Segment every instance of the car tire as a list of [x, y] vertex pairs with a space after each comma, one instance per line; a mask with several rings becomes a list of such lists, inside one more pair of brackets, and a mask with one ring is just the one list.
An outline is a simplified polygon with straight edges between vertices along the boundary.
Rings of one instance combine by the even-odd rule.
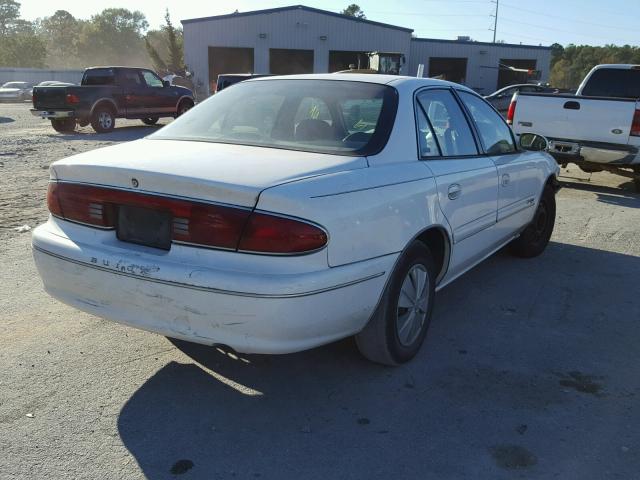
[[75, 131], [76, 127], [76, 118], [59, 118], [57, 119], [51, 119], [52, 126], [57, 132], [62, 133], [70, 133]]
[[94, 111], [91, 117], [91, 124], [93, 129], [98, 133], [106, 133], [110, 132], [114, 129], [115, 125], [115, 115], [112, 108], [108, 106], [98, 106]]
[[381, 364], [395, 366], [411, 360], [418, 352], [424, 340], [429, 326], [434, 303], [436, 273], [432, 255], [428, 247], [420, 241], [414, 241], [401, 255], [392, 274], [388, 281], [376, 310], [363, 330], [354, 337], [360, 353], [369, 360]]
[[190, 100], [182, 100], [178, 106], [176, 113], [176, 118], [180, 116], [190, 109], [194, 106], [194, 103]]
[[545, 249], [551, 237], [555, 223], [556, 211], [555, 194], [550, 185], [546, 185], [543, 191], [535, 213], [533, 219], [517, 238], [511, 242], [510, 247], [511, 253], [522, 258], [531, 258], [540, 255]]
[[154, 125], [158, 122], [159, 118], [160, 117], [151, 117], [149, 118], [145, 118], [141, 119], [143, 123], [150, 126]]

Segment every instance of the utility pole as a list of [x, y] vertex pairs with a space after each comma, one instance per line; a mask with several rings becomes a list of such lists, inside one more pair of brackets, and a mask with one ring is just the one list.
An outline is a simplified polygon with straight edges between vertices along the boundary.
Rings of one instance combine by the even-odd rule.
[[495, 0], [496, 7], [495, 9], [493, 35], [493, 43], [497, 42], [496, 41], [497, 24], [498, 18], [499, 4], [499, 0]]

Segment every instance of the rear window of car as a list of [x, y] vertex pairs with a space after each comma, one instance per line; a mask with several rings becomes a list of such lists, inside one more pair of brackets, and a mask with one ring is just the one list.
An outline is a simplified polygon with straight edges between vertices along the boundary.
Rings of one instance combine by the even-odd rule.
[[588, 80], [582, 92], [583, 96], [596, 96], [620, 98], [640, 98], [640, 70], [636, 69], [611, 69], [604, 68], [595, 71]]
[[188, 140], [239, 144], [344, 155], [369, 155], [379, 152], [385, 145], [392, 127], [397, 107], [397, 91], [386, 85], [351, 81], [274, 79], [268, 80], [242, 82], [213, 96], [161, 130], [149, 137], [155, 139]]
[[115, 85], [115, 73], [113, 69], [93, 69], [85, 71], [82, 81], [82, 85]]

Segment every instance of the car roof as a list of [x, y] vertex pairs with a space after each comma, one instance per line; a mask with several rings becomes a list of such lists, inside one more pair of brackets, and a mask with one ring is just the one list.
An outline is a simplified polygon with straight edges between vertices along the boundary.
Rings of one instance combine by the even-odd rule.
[[393, 75], [375, 74], [347, 73], [331, 73], [329, 74], [307, 74], [264, 77], [246, 80], [252, 82], [282, 80], [324, 80], [343, 81], [360, 82], [390, 85], [396, 87], [412, 87], [416, 88], [430, 86], [456, 87], [467, 91], [474, 92], [470, 88], [451, 82], [435, 79]]
[[636, 64], [601, 64], [594, 67], [593, 70], [605, 69], [640, 69], [640, 65]]

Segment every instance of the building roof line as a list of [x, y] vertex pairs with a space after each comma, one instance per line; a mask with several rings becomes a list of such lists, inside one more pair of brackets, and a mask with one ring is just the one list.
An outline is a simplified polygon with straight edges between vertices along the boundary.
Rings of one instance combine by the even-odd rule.
[[411, 38], [411, 41], [420, 42], [445, 43], [449, 44], [464, 45], [475, 45], [499, 47], [520, 48], [532, 49], [547, 50], [551, 50], [550, 46], [531, 45], [523, 44], [500, 43], [484, 42], [478, 41], [456, 40], [443, 39], [425, 38]]
[[293, 5], [289, 6], [281, 7], [243, 12], [196, 18], [180, 20], [183, 25], [193, 23], [224, 19], [235, 18], [264, 14], [268, 14], [295, 10], [299, 10], [327, 15], [361, 23], [379, 26], [411, 33], [413, 29], [398, 26], [370, 20], [364, 19], [329, 11], [301, 5]]

